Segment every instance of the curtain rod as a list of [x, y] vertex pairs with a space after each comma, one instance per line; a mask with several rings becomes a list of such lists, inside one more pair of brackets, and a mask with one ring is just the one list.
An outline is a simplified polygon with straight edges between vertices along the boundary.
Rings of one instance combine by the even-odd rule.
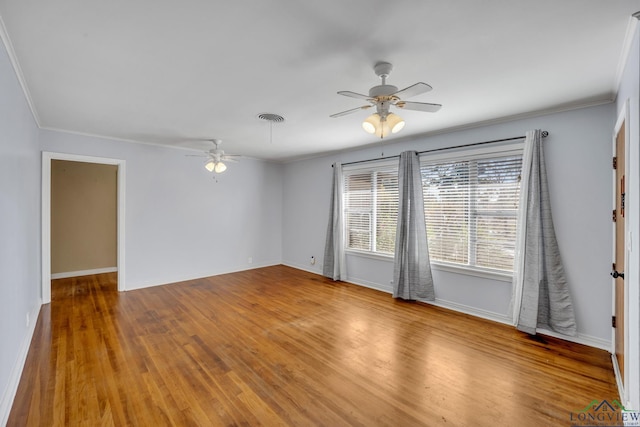
[[[439, 148], [421, 151], [417, 153], [419, 155], [427, 153], [448, 150], [452, 149], [463, 148], [487, 144], [517, 140], [526, 138], [526, 136], [519, 136], [515, 137], [493, 140], [480, 142], [448, 147]], [[342, 163], [343, 166], [346, 165], [356, 164], [374, 161], [396, 158], [401, 157], [398, 155], [394, 155], [392, 156], [382, 157], [374, 159], [364, 160]], [[549, 135], [549, 131], [542, 131], [541, 133], [543, 138], [545, 138]]]

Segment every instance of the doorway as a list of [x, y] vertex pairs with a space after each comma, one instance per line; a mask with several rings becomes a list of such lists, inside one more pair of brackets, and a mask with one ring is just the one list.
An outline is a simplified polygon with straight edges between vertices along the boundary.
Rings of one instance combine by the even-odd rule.
[[629, 132], [628, 128], [629, 118], [629, 104], [627, 100], [614, 128], [613, 139], [613, 188], [614, 192], [613, 203], [613, 260], [611, 273], [613, 280], [612, 323], [612, 360], [620, 396], [624, 403], [628, 400], [626, 389], [628, 374], [627, 340], [628, 318], [627, 304], [628, 298], [628, 290], [625, 284], [625, 268], [628, 264], [627, 237], [628, 226], [627, 222], [628, 214], [625, 210], [628, 203], [626, 196], [629, 187], [628, 176], [628, 162], [626, 161], [629, 150]]
[[43, 152], [42, 163], [42, 267], [42, 304], [51, 303], [51, 165], [53, 160], [63, 160], [110, 165], [115, 165], [117, 169], [117, 262], [117, 275], [118, 291], [126, 290], [125, 278], [124, 235], [125, 204], [124, 200], [125, 178], [125, 160], [76, 155], [60, 153]]

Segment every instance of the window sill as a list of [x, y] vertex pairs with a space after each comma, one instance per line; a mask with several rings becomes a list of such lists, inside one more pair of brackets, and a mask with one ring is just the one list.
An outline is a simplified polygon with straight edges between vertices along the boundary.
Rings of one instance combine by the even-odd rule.
[[[433, 270], [443, 271], [477, 277], [509, 283], [512, 283], [513, 277], [511, 273], [486, 270], [469, 267], [462, 267], [455, 265], [435, 262], [431, 262], [431, 266]], [[345, 254], [349, 256], [355, 256], [393, 263], [394, 261], [394, 256], [355, 250], [351, 249], [349, 250], [345, 250]]]
[[377, 253], [367, 252], [350, 249], [345, 251], [345, 255], [351, 255], [366, 258], [389, 262], [394, 262], [394, 255], [388, 255]]
[[432, 269], [437, 270], [483, 278], [511, 283], [512, 283], [513, 277], [512, 273], [486, 270], [470, 267], [463, 267], [454, 265], [435, 262], [431, 262]]

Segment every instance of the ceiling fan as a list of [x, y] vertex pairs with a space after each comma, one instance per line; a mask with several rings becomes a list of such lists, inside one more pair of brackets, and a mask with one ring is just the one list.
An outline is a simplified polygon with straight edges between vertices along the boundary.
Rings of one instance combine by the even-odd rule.
[[391, 106], [402, 109], [426, 112], [437, 112], [443, 105], [437, 104], [403, 101], [407, 98], [431, 91], [432, 87], [425, 83], [419, 82], [400, 90], [395, 86], [386, 84], [386, 80], [393, 68], [392, 64], [385, 62], [377, 62], [374, 67], [375, 74], [381, 78], [382, 84], [371, 88], [368, 96], [350, 91], [339, 91], [338, 94], [368, 101], [370, 104], [331, 115], [332, 118], [341, 117], [358, 111], [376, 107], [376, 112], [368, 117], [362, 124], [364, 130], [381, 138], [386, 136], [390, 133], [396, 133], [404, 127], [404, 120], [389, 110]]
[[227, 167], [224, 162], [237, 162], [236, 158], [242, 157], [239, 155], [226, 154], [220, 147], [223, 142], [219, 139], [211, 139], [205, 141], [211, 142], [215, 147], [204, 152], [204, 154], [198, 155], [191, 155], [189, 156], [204, 157], [208, 158], [204, 165], [209, 172], [221, 173], [225, 171]]

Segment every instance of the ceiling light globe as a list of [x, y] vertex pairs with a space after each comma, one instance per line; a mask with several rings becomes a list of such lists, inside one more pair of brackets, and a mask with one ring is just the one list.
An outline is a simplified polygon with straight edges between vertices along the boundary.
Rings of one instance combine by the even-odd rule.
[[396, 133], [400, 131], [405, 125], [405, 123], [403, 119], [399, 116], [395, 114], [391, 113], [389, 114], [388, 114], [386, 118], [386, 122], [388, 125], [391, 131], [391, 133]]
[[220, 173], [224, 172], [227, 168], [225, 164], [221, 162], [218, 162], [215, 166], [214, 170], [215, 170], [216, 173]]
[[215, 166], [215, 162], [212, 160], [210, 160], [205, 163], [205, 167], [207, 171], [211, 172], [213, 171]]
[[362, 124], [363, 129], [367, 132], [367, 133], [374, 134], [380, 125], [380, 118], [379, 114], [375, 113], [365, 119], [365, 120]]

